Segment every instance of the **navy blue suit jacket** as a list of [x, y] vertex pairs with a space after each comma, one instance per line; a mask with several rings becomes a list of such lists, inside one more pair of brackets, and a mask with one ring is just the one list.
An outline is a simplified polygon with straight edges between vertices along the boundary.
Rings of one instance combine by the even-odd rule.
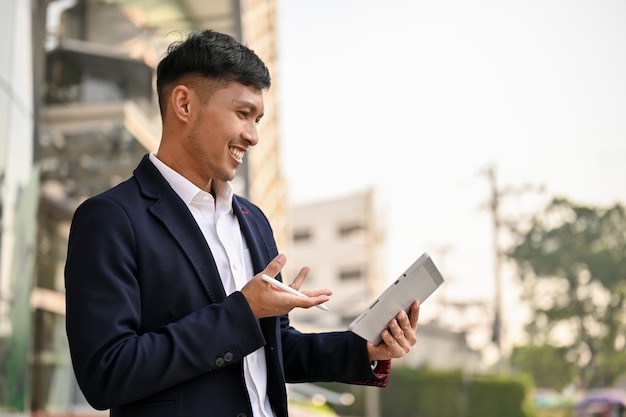
[[[146, 156], [135, 170], [133, 177], [110, 190], [87, 200], [76, 211], [71, 226], [66, 267], [67, 332], [74, 369], [80, 387], [90, 404], [98, 409], [111, 409], [111, 416], [189, 417], [212, 416], [252, 416], [243, 375], [242, 357], [261, 347], [265, 348], [268, 376], [268, 395], [278, 417], [287, 416], [286, 382], [335, 381], [382, 384], [369, 366], [365, 341], [351, 332], [303, 334], [289, 326], [288, 316], [256, 319], [242, 294], [238, 291], [226, 296], [210, 249], [187, 207]], [[250, 252], [255, 274], [261, 271], [278, 253], [270, 225], [260, 209], [245, 199], [234, 196], [233, 208]]]

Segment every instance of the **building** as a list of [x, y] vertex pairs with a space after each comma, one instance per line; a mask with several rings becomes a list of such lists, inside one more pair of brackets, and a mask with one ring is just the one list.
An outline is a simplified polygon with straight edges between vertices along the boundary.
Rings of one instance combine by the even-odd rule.
[[[318, 330], [342, 330], [390, 284], [389, 277], [384, 271], [385, 241], [384, 228], [373, 189], [329, 200], [299, 205], [291, 208], [292, 232], [292, 248], [288, 255], [290, 270], [283, 278], [288, 281], [294, 277], [299, 267], [306, 265], [311, 266], [311, 272], [304, 284], [304, 288], [329, 288], [333, 290], [333, 296], [327, 304], [331, 311], [327, 314], [314, 309], [292, 311], [291, 316], [297, 327]], [[421, 321], [419, 325], [419, 341], [405, 358], [393, 361], [395, 365], [412, 367], [427, 366], [440, 370], [461, 369], [468, 372], [476, 372], [483, 369], [480, 353], [470, 348], [467, 343], [466, 332], [443, 328], [435, 322], [425, 323]]]
[[0, 51], [4, 58], [0, 66], [0, 414], [4, 415], [4, 410], [23, 411], [28, 403], [28, 356], [30, 328], [30, 312], [28, 308], [29, 291], [34, 282], [36, 250], [36, 216], [38, 196], [38, 172], [34, 169], [37, 105], [34, 99], [36, 91], [33, 84], [34, 56], [31, 52], [36, 42], [31, 31], [32, 20], [30, 1], [3, 1], [0, 17]]
[[331, 311], [328, 315], [316, 309], [292, 310], [291, 317], [296, 322], [321, 328], [336, 329], [345, 328], [375, 297], [384, 287], [382, 268], [384, 245], [384, 235], [380, 217], [377, 216], [375, 194], [373, 190], [367, 190], [331, 200], [298, 205], [291, 208], [292, 243], [288, 254], [288, 268], [282, 277], [286, 281], [292, 280], [302, 266], [307, 265], [312, 269], [304, 284], [304, 288], [329, 288], [333, 290], [333, 295], [328, 305]]
[[475, 350], [468, 346], [466, 332], [450, 330], [442, 327], [435, 323], [429, 322], [418, 324], [418, 342], [407, 356], [394, 361], [396, 365], [405, 366], [415, 368], [425, 366], [433, 369], [444, 370], [460, 370], [472, 374], [486, 371], [480, 352]]
[[[74, 380], [65, 337], [63, 268], [70, 220], [75, 207], [86, 198], [126, 179], [143, 154], [156, 149], [160, 135], [160, 122], [153, 84], [154, 69], [167, 44], [194, 29], [212, 29], [228, 33], [253, 49], [264, 59], [276, 81], [275, 0], [4, 0], [3, 5], [1, 50], [7, 58], [0, 67], [0, 191], [1, 195], [0, 226], [0, 413], [22, 415], [32, 411], [55, 415], [93, 411], [86, 404]], [[264, 145], [251, 152], [236, 181], [237, 191], [258, 203], [270, 218], [279, 241], [286, 236], [285, 203], [286, 188], [280, 173], [279, 152], [277, 86], [277, 81], [265, 96], [266, 116], [258, 131]]]

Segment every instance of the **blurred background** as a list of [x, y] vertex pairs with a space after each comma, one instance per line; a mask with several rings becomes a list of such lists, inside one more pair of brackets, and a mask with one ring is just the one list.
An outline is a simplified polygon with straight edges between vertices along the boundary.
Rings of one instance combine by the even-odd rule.
[[430, 253], [446, 281], [422, 307], [417, 345], [407, 357], [395, 362], [390, 385], [384, 390], [335, 384], [290, 384], [291, 415], [467, 417], [514, 416], [625, 416], [623, 389], [626, 385], [626, 76], [626, 3], [619, 0], [578, 1], [448, 0], [1, 0], [0, 76], [0, 416], [88, 416], [101, 414], [88, 407], [74, 380], [65, 336], [63, 271], [70, 219], [79, 202], [128, 178], [144, 153], [157, 150], [161, 126], [154, 87], [154, 70], [167, 45], [194, 30], [212, 29], [225, 32], [251, 47], [267, 63], [273, 77], [256, 145], [234, 182], [238, 192], [258, 204], [269, 217], [282, 252], [288, 254], [286, 281], [304, 264], [313, 267], [305, 286], [332, 288], [331, 314], [295, 310], [291, 319], [304, 331], [341, 330], [424, 251]]

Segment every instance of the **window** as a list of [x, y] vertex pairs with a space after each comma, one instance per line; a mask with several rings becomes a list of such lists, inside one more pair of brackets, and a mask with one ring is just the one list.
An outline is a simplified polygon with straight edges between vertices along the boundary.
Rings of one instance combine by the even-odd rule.
[[312, 238], [312, 234], [311, 230], [307, 229], [300, 229], [293, 232], [293, 238], [294, 242], [303, 242], [310, 241]]
[[342, 281], [347, 281], [358, 280], [362, 278], [364, 276], [362, 268], [351, 268], [347, 269], [342, 269], [339, 273], [339, 279]]
[[338, 234], [341, 238], [348, 239], [361, 239], [365, 237], [366, 233], [366, 228], [363, 224], [359, 223], [353, 223], [349, 224], [340, 225], [338, 229]]

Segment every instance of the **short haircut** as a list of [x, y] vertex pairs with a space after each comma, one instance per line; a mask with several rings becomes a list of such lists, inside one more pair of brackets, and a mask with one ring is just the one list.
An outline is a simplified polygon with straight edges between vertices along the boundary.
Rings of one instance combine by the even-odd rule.
[[199, 32], [192, 32], [185, 40], [172, 43], [168, 48], [163, 59], [159, 63], [157, 67], [157, 92], [161, 114], [165, 115], [165, 101], [168, 94], [168, 87], [188, 77], [204, 77], [214, 81], [224, 86], [233, 81], [265, 91], [271, 86], [271, 78], [268, 69], [262, 60], [250, 49], [240, 43], [231, 36], [210, 30]]

